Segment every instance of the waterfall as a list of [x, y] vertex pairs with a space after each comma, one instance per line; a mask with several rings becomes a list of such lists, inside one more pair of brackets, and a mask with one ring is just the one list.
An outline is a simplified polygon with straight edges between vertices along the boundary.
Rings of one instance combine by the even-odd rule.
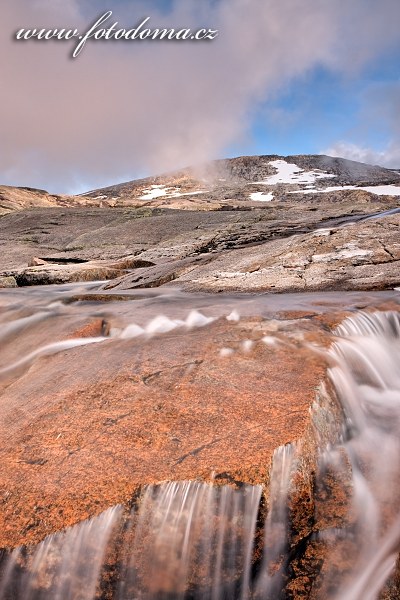
[[166, 483], [147, 487], [138, 506], [127, 517], [119, 506], [110, 509], [98, 517], [72, 527], [64, 533], [49, 536], [30, 553], [28, 549], [16, 548], [4, 562], [0, 591], [0, 600], [92, 600], [98, 597], [101, 571], [108, 566], [104, 560], [109, 540], [113, 530], [123, 528], [122, 543], [114, 541], [115, 551], [119, 556], [119, 583], [114, 597], [120, 600], [129, 600], [136, 597], [148, 600], [167, 598], [185, 598], [219, 600], [230, 597], [245, 600], [250, 597], [251, 572], [255, 534], [262, 487], [246, 485], [236, 489], [230, 486], [218, 486], [196, 481]]
[[127, 600], [137, 595], [148, 600], [167, 598], [192, 598], [218, 600], [225, 598], [235, 598], [245, 599], [249, 597], [250, 573], [256, 524], [262, 486], [244, 486], [238, 489], [227, 486], [216, 486], [195, 482], [174, 482], [147, 488], [139, 508], [131, 547], [127, 548], [118, 599]]
[[[342, 532], [356, 550], [350, 561], [350, 567], [343, 581], [337, 587], [335, 600], [374, 600], [394, 567], [400, 547], [400, 522], [398, 515], [400, 495], [400, 316], [396, 311], [370, 314], [362, 314], [346, 319], [335, 331], [336, 339], [330, 350], [330, 355], [335, 364], [328, 372], [344, 411], [347, 435], [343, 448], [351, 467], [352, 477], [352, 524], [348, 531]], [[334, 448], [323, 458], [335, 464], [338, 448]]]
[[91, 600], [95, 598], [98, 581], [109, 539], [121, 516], [122, 508], [117, 506], [106, 511], [98, 517], [86, 521], [61, 533], [50, 535], [30, 552], [29, 549], [18, 548], [14, 550], [5, 562], [5, 567], [0, 584], [0, 600]]
[[283, 573], [286, 566], [286, 556], [288, 537], [288, 514], [287, 500], [290, 489], [291, 477], [295, 454], [295, 447], [291, 443], [276, 449], [273, 457], [269, 495], [269, 506], [265, 524], [264, 545], [264, 553], [262, 565], [256, 587], [255, 597], [260, 600], [266, 598], [277, 598], [283, 586]]
[[[0, 600], [211, 600], [275, 600], [284, 596], [284, 588], [290, 575], [290, 524], [289, 502], [297, 465], [297, 445], [288, 444], [277, 449], [274, 453], [265, 507], [263, 486], [257, 485], [220, 485], [198, 481], [172, 481], [146, 487], [130, 511], [117, 506], [90, 520], [47, 538], [36, 547], [18, 548], [3, 557], [0, 564]], [[342, 526], [313, 532], [311, 538], [326, 543], [329, 549], [320, 581], [308, 597], [335, 600], [375, 600], [394, 568], [400, 547], [400, 519], [398, 515], [400, 495], [400, 316], [397, 312], [363, 313], [346, 319], [334, 332], [333, 343], [328, 350], [319, 350], [329, 361], [328, 375], [343, 411], [343, 431], [337, 444], [320, 450], [320, 471], [329, 466], [339, 483], [349, 477], [350, 505]], [[337, 574], [334, 557], [340, 551], [345, 558], [345, 567]], [[106, 593], [102, 586], [111, 570], [114, 574]]]

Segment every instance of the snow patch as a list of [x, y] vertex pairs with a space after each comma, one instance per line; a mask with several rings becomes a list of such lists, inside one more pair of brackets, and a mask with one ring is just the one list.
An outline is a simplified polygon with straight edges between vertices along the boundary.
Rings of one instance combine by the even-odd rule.
[[382, 185], [380, 186], [376, 186], [364, 187], [360, 188], [360, 189], [379, 195], [391, 195], [400, 196], [400, 188], [399, 186], [391, 185]]
[[400, 196], [400, 187], [393, 185], [368, 186], [364, 187], [360, 187], [348, 185], [346, 186], [338, 186], [328, 187], [320, 189], [307, 189], [292, 191], [288, 192], [291, 194], [305, 194], [326, 193], [338, 191], [349, 190], [359, 190], [364, 191], [378, 195], [385, 195]]
[[160, 197], [166, 196], [167, 194], [167, 189], [165, 185], [152, 185], [150, 189], [147, 189], [143, 190], [144, 194], [138, 199], [147, 200], [151, 200]]
[[197, 191], [181, 193], [177, 192], [178, 193], [169, 193], [168, 192], [167, 197], [173, 197], [188, 196], [202, 194], [209, 192], [206, 190], [199, 190], [201, 191]]
[[150, 200], [162, 197], [170, 198], [175, 197], [195, 195], [200, 194], [207, 193], [207, 191], [199, 190], [191, 192], [180, 193], [180, 187], [168, 187], [164, 185], [158, 185], [154, 184], [148, 189], [143, 190], [144, 194], [138, 198], [144, 200]]
[[274, 196], [271, 192], [266, 193], [262, 192], [258, 192], [250, 194], [250, 199], [253, 201], [264, 201], [266, 202], [274, 200]]
[[310, 171], [307, 172], [300, 168], [295, 163], [288, 163], [283, 160], [275, 160], [268, 163], [277, 170], [277, 174], [270, 176], [265, 180], [255, 183], [265, 185], [288, 184], [312, 184], [319, 179], [334, 178], [337, 176], [335, 175], [326, 173], [320, 170]]
[[314, 187], [311, 189], [305, 189], [293, 191], [289, 191], [288, 193], [293, 194], [304, 194], [308, 193], [309, 194], [334, 192], [335, 191], [362, 189], [363, 188], [357, 188], [356, 186], [348, 185], [346, 186], [336, 186], [317, 189]]

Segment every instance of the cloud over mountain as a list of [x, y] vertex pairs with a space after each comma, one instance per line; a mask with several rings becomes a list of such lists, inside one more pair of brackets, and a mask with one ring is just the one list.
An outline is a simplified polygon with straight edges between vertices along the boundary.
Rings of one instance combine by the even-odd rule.
[[170, 11], [162, 10], [157, 2], [113, 3], [113, 21], [118, 20], [121, 27], [131, 27], [148, 15], [152, 27], [210, 27], [221, 32], [213, 42], [114, 42], [89, 42], [77, 60], [69, 58], [73, 45], [66, 42], [16, 42], [11, 36], [21, 27], [72, 27], [84, 32], [98, 14], [96, 6], [80, 1], [16, 0], [3, 9], [0, 48], [2, 90], [0, 132], [2, 142], [0, 152], [0, 178], [2, 183], [37, 186], [63, 192], [100, 185], [150, 171], [156, 172], [216, 157], [230, 144], [248, 131], [253, 113], [259, 103], [295, 79], [320, 66], [342, 72], [351, 77], [369, 61], [373, 60], [398, 40], [398, 19], [400, 11], [398, 0], [383, 0], [379, 3], [366, 0], [313, 0], [208, 0], [200, 4], [194, 0], [177, 0]]

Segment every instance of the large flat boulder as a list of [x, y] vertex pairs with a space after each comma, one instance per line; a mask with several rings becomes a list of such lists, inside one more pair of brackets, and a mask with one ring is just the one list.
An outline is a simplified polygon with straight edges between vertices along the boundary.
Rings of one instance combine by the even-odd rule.
[[[0, 485], [2, 492], [0, 515], [0, 548], [42, 540], [46, 535], [99, 513], [117, 503], [127, 503], [142, 486], [159, 481], [202, 478], [231, 483], [237, 481], [253, 483], [267, 482], [273, 452], [276, 447], [302, 437], [309, 426], [309, 408], [324, 372], [323, 360], [305, 351], [301, 361], [296, 346], [273, 349], [261, 340], [268, 334], [293, 328], [293, 320], [269, 321], [257, 316], [242, 318], [238, 323], [234, 314], [231, 321], [223, 317], [204, 327], [184, 328], [146, 338], [123, 339], [107, 338], [102, 342], [64, 350], [56, 354], [37, 358], [28, 369], [13, 371], [2, 377], [0, 441]], [[32, 324], [24, 338], [1, 353], [1, 362], [16, 360], [39, 345], [45, 345], [49, 340], [103, 335], [106, 330], [102, 320], [81, 320], [76, 331], [69, 318]], [[297, 324], [311, 340], [322, 337], [324, 329], [319, 320], [312, 322], [307, 318]]]

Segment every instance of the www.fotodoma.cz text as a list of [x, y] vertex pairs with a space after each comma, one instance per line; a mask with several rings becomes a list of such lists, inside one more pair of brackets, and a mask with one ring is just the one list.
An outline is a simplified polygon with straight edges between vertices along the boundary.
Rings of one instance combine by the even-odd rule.
[[158, 28], [150, 29], [148, 26], [150, 17], [146, 17], [136, 26], [130, 29], [118, 28], [118, 21], [107, 27], [103, 27], [112, 16], [112, 11], [108, 11], [101, 16], [86, 32], [82, 34], [76, 29], [49, 29], [41, 28], [29, 29], [23, 28], [16, 32], [15, 37], [17, 41], [38, 40], [44, 41], [55, 40], [61, 41], [75, 39], [77, 42], [71, 57], [75, 58], [81, 53], [87, 41], [91, 39], [98, 40], [125, 40], [129, 41], [150, 40], [172, 40], [185, 41], [190, 40], [195, 41], [214, 40], [218, 35], [220, 31], [211, 29], [203, 29], [193, 30], [189, 28], [173, 29], [175, 28]]

